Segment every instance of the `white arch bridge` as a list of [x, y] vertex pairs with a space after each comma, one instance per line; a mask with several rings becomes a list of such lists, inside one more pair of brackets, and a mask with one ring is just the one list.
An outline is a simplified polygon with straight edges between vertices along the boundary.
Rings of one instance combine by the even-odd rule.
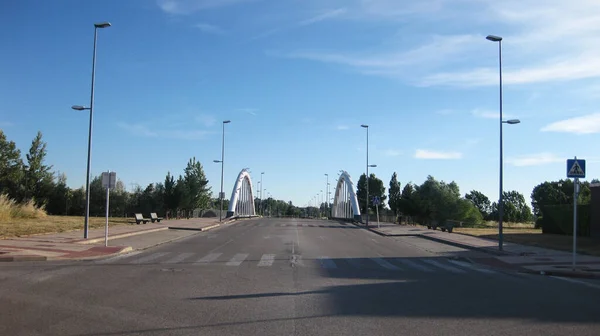
[[331, 216], [334, 218], [338, 218], [351, 219], [356, 221], [360, 221], [362, 220], [354, 185], [350, 176], [346, 171], [341, 171], [341, 173], [336, 186], [334, 201], [331, 211]]
[[238, 175], [237, 179], [234, 185], [226, 217], [249, 217], [256, 216], [254, 200], [254, 195], [251, 178], [248, 169], [243, 169]]
[[[331, 218], [350, 219], [357, 221], [362, 220], [354, 185], [350, 176], [346, 171], [341, 171], [336, 187], [334, 201], [331, 211]], [[238, 175], [232, 191], [229, 206], [226, 217], [249, 217], [256, 216], [253, 187], [251, 177], [248, 169], [243, 169]]]

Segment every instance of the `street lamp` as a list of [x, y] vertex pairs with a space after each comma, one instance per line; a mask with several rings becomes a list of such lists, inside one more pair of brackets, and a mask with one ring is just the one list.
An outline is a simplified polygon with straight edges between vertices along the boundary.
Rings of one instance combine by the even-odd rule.
[[[328, 175], [327, 173], [323, 174], [326, 176], [326, 195], [330, 194], [329, 193], [329, 188]], [[328, 214], [329, 202], [327, 199], [326, 203], [325, 208], [325, 212], [327, 216], [328, 217], [329, 217]], [[327, 198], [327, 196], [325, 197]]]
[[365, 209], [366, 213], [366, 225], [368, 228], [369, 218], [369, 213], [368, 209], [369, 205], [369, 170], [368, 172], [369, 164], [368, 146], [369, 140], [369, 126], [364, 124], [360, 126], [366, 129], [366, 139], [367, 137], [366, 146], [366, 200], [365, 205], [366, 205]]
[[88, 239], [89, 223], [90, 188], [90, 179], [91, 157], [92, 128], [93, 122], [94, 89], [95, 81], [96, 46], [97, 44], [97, 28], [106, 28], [112, 25], [108, 22], [102, 22], [100, 23], [95, 23], [94, 26], [93, 58], [92, 66], [91, 87], [90, 102], [90, 106], [86, 107], [79, 105], [73, 105], [72, 109], [80, 111], [89, 110], [89, 122], [88, 145], [86, 180], [86, 206], [84, 226], [84, 239]]
[[[226, 120], [222, 122], [222, 154], [220, 162], [221, 164], [221, 177], [220, 192], [219, 196], [220, 200], [220, 212], [219, 219], [220, 223], [222, 221], [223, 203], [223, 197], [224, 199], [223, 190], [224, 166], [224, 140], [225, 124], [227, 124], [231, 122], [230, 120]], [[217, 160], [213, 161], [217, 163]]]
[[505, 121], [503, 119], [503, 95], [502, 72], [502, 37], [493, 35], [488, 35], [486, 39], [493, 42], [498, 42], [499, 54], [499, 109], [500, 145], [500, 151], [499, 156], [500, 160], [499, 165], [499, 195], [498, 212], [499, 218], [498, 222], [499, 236], [499, 250], [503, 251], [503, 216], [504, 212], [503, 195], [503, 124], [517, 124], [521, 121], [517, 119], [513, 119]]
[[[260, 215], [264, 215], [264, 208], [262, 207], [263, 197], [263, 193], [261, 188], [260, 192], [261, 206], [262, 214]], [[261, 178], [260, 183], [261, 181], [261, 187], [265, 187], [264, 186], [262, 181], [263, 175], [266, 173], [262, 172], [261, 173]]]

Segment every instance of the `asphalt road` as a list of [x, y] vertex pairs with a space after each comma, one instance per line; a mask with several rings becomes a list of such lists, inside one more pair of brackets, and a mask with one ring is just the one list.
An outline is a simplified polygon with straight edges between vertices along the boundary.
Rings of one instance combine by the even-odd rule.
[[411, 237], [397, 238], [382, 237], [349, 224], [324, 221], [293, 219], [258, 219], [242, 221], [143, 251], [103, 260], [74, 262], [8, 263], [0, 265], [0, 335], [462, 335], [600, 335], [600, 285], [539, 276], [505, 272], [463, 262], [461, 257], [478, 256], [473, 252]]

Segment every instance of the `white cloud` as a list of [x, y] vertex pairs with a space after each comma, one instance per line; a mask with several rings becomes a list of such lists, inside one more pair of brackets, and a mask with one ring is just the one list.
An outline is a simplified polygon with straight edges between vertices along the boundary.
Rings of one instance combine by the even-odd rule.
[[210, 127], [216, 124], [216, 119], [214, 116], [202, 114], [195, 117], [195, 120], [200, 123], [207, 127]]
[[339, 130], [348, 130], [349, 128], [349, 126], [347, 125], [340, 125], [336, 126], [336, 129]]
[[552, 123], [542, 128], [541, 131], [546, 132], [559, 132], [581, 134], [587, 134], [600, 133], [600, 113], [596, 113], [592, 114], [568, 119]]
[[438, 110], [434, 112], [435, 114], [442, 115], [449, 115], [454, 113], [454, 110], [450, 109], [440, 109], [442, 110]]
[[251, 115], [256, 116], [257, 114], [258, 109], [254, 108], [238, 108], [237, 111], [246, 113]]
[[552, 153], [544, 152], [535, 154], [519, 156], [506, 159], [507, 163], [520, 167], [525, 166], [534, 166], [543, 165], [551, 163], [561, 162], [565, 162], [565, 158], [559, 157]]
[[14, 126], [14, 123], [6, 121], [0, 121], [0, 127], [10, 127]]
[[301, 26], [305, 26], [320, 22], [329, 19], [337, 17], [347, 12], [348, 11], [344, 8], [338, 8], [338, 9], [327, 11], [323, 13], [308, 19], [302, 21], [298, 23]]
[[142, 137], [161, 138], [165, 138], [185, 140], [198, 140], [203, 138], [211, 132], [200, 130], [169, 129], [163, 129], [157, 130], [140, 123], [129, 124], [121, 122], [117, 124], [117, 126], [129, 132], [133, 135]]
[[205, 23], [198, 23], [193, 26], [199, 29], [203, 32], [213, 34], [221, 35], [225, 34], [225, 31], [221, 28], [217, 26], [211, 24]]
[[157, 0], [157, 3], [160, 9], [167, 13], [172, 14], [176, 14], [181, 15], [190, 14], [194, 12], [211, 8], [222, 7], [236, 4], [244, 2], [253, 1], [251, 0]]
[[421, 149], [417, 149], [415, 153], [414, 157], [420, 159], [460, 159], [463, 157], [462, 153], [458, 152], [450, 152], [434, 151]]
[[400, 156], [402, 153], [402, 151], [394, 149], [388, 149], [383, 152], [383, 154], [386, 156], [393, 157]]

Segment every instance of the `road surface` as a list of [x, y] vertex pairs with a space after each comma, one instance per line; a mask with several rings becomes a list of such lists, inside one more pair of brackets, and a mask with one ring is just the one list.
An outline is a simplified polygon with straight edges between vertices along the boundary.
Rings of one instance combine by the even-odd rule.
[[600, 284], [513, 273], [465, 263], [463, 257], [477, 257], [479, 253], [411, 237], [393, 238], [380, 236], [350, 224], [303, 219], [254, 219], [235, 223], [146, 250], [103, 260], [63, 262], [7, 263], [0, 265], [0, 335], [438, 335], [600, 335]]

